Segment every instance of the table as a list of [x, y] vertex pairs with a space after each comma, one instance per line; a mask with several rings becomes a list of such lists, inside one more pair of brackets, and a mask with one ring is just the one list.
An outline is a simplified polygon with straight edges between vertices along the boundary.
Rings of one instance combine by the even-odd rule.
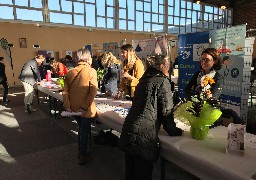
[[[216, 127], [209, 130], [208, 137], [204, 140], [196, 140], [192, 139], [189, 133], [189, 127], [178, 121], [176, 121], [178, 127], [182, 128], [184, 130], [184, 134], [179, 137], [170, 137], [164, 132], [159, 133], [159, 137], [161, 144], [161, 160], [167, 160], [181, 167], [191, 173], [202, 179], [222, 179], [220, 180], [229, 179], [239, 180], [250, 179], [253, 175], [256, 176], [256, 136], [248, 133], [245, 134], [245, 155], [242, 157], [238, 155], [230, 154], [226, 154], [225, 150], [227, 139], [227, 128], [222, 126]], [[111, 98], [101, 97], [96, 97], [95, 101], [97, 109], [98, 119], [100, 122], [121, 133], [123, 123], [126, 115], [131, 105], [131, 101], [115, 100]], [[39, 90], [59, 100], [62, 100], [62, 95], [44, 87], [38, 87]], [[164, 163], [160, 163], [164, 166], [160, 169], [164, 172], [165, 168]], [[162, 175], [162, 179], [164, 179], [164, 173]]]

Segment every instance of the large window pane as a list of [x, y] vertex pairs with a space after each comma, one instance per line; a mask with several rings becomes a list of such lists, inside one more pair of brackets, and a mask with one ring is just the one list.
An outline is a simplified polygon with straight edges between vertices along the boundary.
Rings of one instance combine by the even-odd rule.
[[164, 7], [165, 6], [161, 5], [159, 7], [159, 12], [160, 14], [164, 14]]
[[1, 4], [6, 4], [13, 5], [12, 0], [1, 0], [0, 3]]
[[192, 2], [187, 1], [187, 9], [192, 9]]
[[174, 5], [174, 1], [176, 0], [168, 0], [168, 5], [173, 6]]
[[94, 27], [96, 26], [95, 15], [95, 5], [86, 4], [86, 26]]
[[151, 14], [149, 13], [144, 13], [144, 21], [151, 22]]
[[30, 0], [30, 7], [38, 8], [42, 8], [42, 1], [40, 0]]
[[20, 6], [24, 6], [28, 7], [28, 0], [15, 0], [15, 5]]
[[119, 20], [119, 29], [124, 30], [126, 30], [126, 21], [124, 20]]
[[133, 21], [128, 21], [128, 30], [135, 30], [135, 22]]
[[185, 9], [181, 9], [181, 17], [186, 17], [186, 10]]
[[129, 0], [128, 9], [128, 18], [131, 20], [135, 20], [135, 15], [134, 17], [135, 11], [134, 2], [131, 2], [134, 0]]
[[168, 15], [174, 15], [173, 8], [174, 7], [168, 7]]
[[140, 1], [136, 1], [136, 10], [141, 10], [142, 12], [143, 8], [143, 3]]
[[152, 17], [152, 22], [153, 22], [157, 23], [158, 21], [158, 14], [153, 14]]
[[82, 15], [74, 15], [74, 25], [83, 26], [84, 26], [84, 16]]
[[106, 27], [105, 18], [99, 17], [97, 19], [97, 27], [107, 28]]
[[114, 1], [116, 0], [106, 0], [108, 6], [109, 5], [110, 6], [114, 6]]
[[119, 18], [124, 19], [126, 19], [126, 10], [124, 9], [119, 9]]
[[143, 31], [143, 26], [142, 28], [143, 22], [143, 18], [142, 20], [143, 15], [142, 12], [137, 12], [136, 15], [136, 30], [139, 31]]
[[110, 17], [114, 17], [114, 12], [115, 12], [113, 7], [108, 7], [107, 10], [107, 16]]
[[158, 6], [153, 4], [152, 8], [152, 12], [157, 13], [158, 13]]
[[17, 8], [16, 11], [17, 15], [17, 19], [24, 20], [39, 21], [43, 21], [42, 12], [42, 11], [31, 10], [25, 9], [21, 9]]
[[[87, 2], [94, 3], [95, 3], [95, 0], [85, 0], [86, 3]], [[82, 0], [80, 1], [84, 1]]]
[[192, 12], [189, 10], [187, 10], [187, 16], [185, 17], [190, 18], [192, 17]]
[[60, 8], [59, 1], [55, 1], [51, 0], [52, 1], [48, 1], [48, 8], [51, 10], [56, 10], [60, 11]]
[[159, 15], [159, 23], [164, 23], [164, 16], [163, 15]]
[[168, 24], [174, 24], [173, 21], [174, 23], [173, 17], [174, 16], [168, 16]]
[[0, 6], [0, 10], [1, 14], [0, 12], [0, 18], [3, 19], [14, 19], [13, 14], [13, 8], [11, 7], [4, 6]]
[[119, 0], [119, 7], [126, 8], [126, 0]]
[[97, 15], [101, 16], [105, 16], [105, 4], [103, 3], [98, 3], [100, 1], [97, 1], [97, 5], [96, 4], [97, 10]]
[[74, 12], [77, 13], [84, 13], [84, 4], [82, 3], [74, 2]]
[[150, 12], [151, 10], [151, 4], [149, 3], [144, 3], [144, 11], [146, 11]]
[[151, 31], [150, 24], [151, 23], [144, 23], [144, 31], [150, 32]]
[[114, 24], [114, 20], [111, 18], [107, 18], [107, 28], [114, 28], [115, 27]]
[[72, 2], [67, 0], [61, 0], [62, 10], [63, 11], [68, 12], [72, 12]]
[[68, 24], [72, 24], [72, 16], [70, 14], [66, 14], [58, 13], [50, 12], [50, 17], [51, 17], [50, 19], [52, 23], [59, 23]]

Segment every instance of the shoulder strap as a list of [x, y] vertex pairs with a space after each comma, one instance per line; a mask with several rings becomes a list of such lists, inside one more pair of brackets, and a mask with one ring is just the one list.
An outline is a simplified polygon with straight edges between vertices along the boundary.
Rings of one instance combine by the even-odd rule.
[[[76, 78], [78, 77], [81, 72], [85, 67], [81, 68], [80, 70], [74, 78], [73, 78], [72, 82], [71, 82], [69, 87], [71, 87], [71, 86]], [[69, 90], [70, 90], [70, 89], [69, 88]]]

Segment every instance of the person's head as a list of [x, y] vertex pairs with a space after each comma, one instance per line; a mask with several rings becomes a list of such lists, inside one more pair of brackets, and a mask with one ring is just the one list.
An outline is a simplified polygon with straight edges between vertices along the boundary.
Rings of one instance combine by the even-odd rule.
[[100, 57], [102, 66], [105, 68], [106, 67], [110, 67], [112, 63], [113, 64], [117, 64], [120, 65], [121, 63], [121, 61], [116, 58], [112, 53], [113, 52], [104, 52]]
[[128, 59], [128, 55], [129, 53], [134, 51], [132, 45], [128, 44], [124, 44], [126, 45], [121, 46], [120, 50], [121, 48], [121, 55], [124, 60], [127, 60]]
[[215, 70], [220, 70], [222, 65], [222, 61], [220, 56], [218, 52], [215, 48], [208, 48], [204, 50], [201, 55], [200, 61], [201, 65], [201, 68], [207, 73], [208, 73], [212, 70], [214, 69]]
[[146, 60], [146, 64], [148, 68], [154, 68], [163, 72], [163, 74], [164, 74], [169, 77], [170, 60], [169, 59], [167, 56], [163, 55], [151, 55], [153, 56], [149, 56]]
[[121, 46], [121, 55], [123, 59], [125, 67], [126, 65], [128, 69], [129, 67], [129, 69], [132, 68], [136, 60], [139, 59], [135, 53], [134, 49], [133, 49], [132, 45], [128, 44]]
[[37, 55], [35, 58], [36, 62], [37, 60], [38, 66], [42, 66], [41, 65], [45, 59], [44, 55]]
[[81, 48], [83, 49], [79, 49], [77, 52], [78, 63], [81, 62], [85, 62], [89, 64], [90, 65], [92, 64], [92, 60], [90, 51], [87, 49]]
[[65, 58], [66, 61], [68, 62], [72, 61], [72, 57], [70, 55], [66, 55]]
[[52, 68], [54, 72], [56, 72], [58, 68], [58, 62], [55, 60], [50, 60], [49, 64]]
[[0, 57], [0, 61], [3, 61], [5, 59], [2, 57]]

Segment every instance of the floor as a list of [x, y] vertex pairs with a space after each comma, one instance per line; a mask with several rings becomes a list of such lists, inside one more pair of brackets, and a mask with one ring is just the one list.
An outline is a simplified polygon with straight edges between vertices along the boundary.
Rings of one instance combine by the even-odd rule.
[[[93, 124], [92, 139], [92, 144], [91, 149], [94, 161], [83, 166], [78, 165], [76, 139], [77, 125], [73, 118], [63, 118], [59, 117], [56, 119], [49, 112], [49, 106], [47, 98], [44, 94], [39, 93], [41, 103], [37, 104], [37, 99], [34, 97], [34, 105], [38, 110], [30, 115], [24, 112], [23, 98], [24, 96], [23, 88], [10, 88], [9, 98], [11, 101], [6, 105], [0, 104], [0, 179], [3, 180], [56, 180], [78, 180], [82, 179], [91, 180], [120, 180], [124, 179], [124, 153], [118, 147], [114, 147], [107, 145], [100, 145], [93, 141], [97, 137], [99, 130], [106, 129], [103, 125]], [[197, 178], [180, 168], [172, 164], [166, 165], [166, 180], [192, 180]], [[154, 165], [153, 179], [157, 180], [161, 179], [160, 172], [160, 158]], [[2, 97], [2, 89], [0, 89], [0, 97]]]

